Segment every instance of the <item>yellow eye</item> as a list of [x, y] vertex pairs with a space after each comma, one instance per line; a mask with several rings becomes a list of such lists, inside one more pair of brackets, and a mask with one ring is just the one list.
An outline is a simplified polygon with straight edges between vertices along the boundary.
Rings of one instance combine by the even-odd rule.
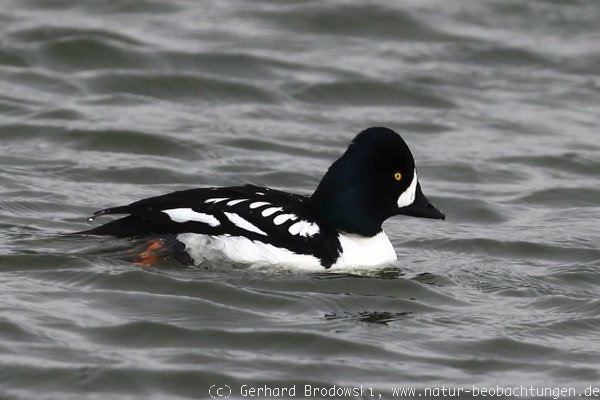
[[399, 172], [395, 172], [394, 176], [395, 180], [400, 181], [401, 181], [402, 177], [402, 174]]

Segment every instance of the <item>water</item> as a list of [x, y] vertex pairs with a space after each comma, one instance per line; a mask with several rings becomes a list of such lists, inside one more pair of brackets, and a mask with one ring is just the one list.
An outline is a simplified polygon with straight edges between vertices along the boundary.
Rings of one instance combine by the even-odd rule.
[[[389, 399], [394, 387], [529, 385], [544, 387], [600, 387], [600, 223], [600, 143], [598, 139], [600, 92], [600, 3], [588, 1], [468, 1], [338, 2], [99, 0], [0, 0], [0, 397], [10, 399], [161, 399], [208, 398], [210, 385], [229, 385], [239, 398], [241, 385], [290, 387], [310, 383], [321, 387], [367, 385]], [[398, 265], [360, 276], [263, 271], [224, 265], [184, 268], [169, 260], [148, 272], [129, 262], [143, 243], [59, 235], [92, 226], [85, 220], [94, 210], [184, 188], [251, 183], [308, 194], [356, 132], [373, 125], [389, 126], [403, 135], [415, 154], [424, 191], [447, 214], [446, 222], [395, 217], [384, 225], [399, 255]]]

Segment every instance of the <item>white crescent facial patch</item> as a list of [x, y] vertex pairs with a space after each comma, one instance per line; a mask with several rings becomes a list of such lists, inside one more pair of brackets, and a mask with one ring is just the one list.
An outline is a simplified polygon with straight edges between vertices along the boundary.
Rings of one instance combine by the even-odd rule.
[[417, 182], [418, 182], [417, 176], [416, 169], [415, 169], [412, 180], [409, 186], [399, 197], [397, 201], [398, 208], [402, 208], [410, 205], [414, 202], [416, 195]]

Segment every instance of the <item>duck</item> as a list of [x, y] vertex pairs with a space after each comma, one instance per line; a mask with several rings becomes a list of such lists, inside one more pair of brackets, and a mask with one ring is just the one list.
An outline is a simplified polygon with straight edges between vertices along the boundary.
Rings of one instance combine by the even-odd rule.
[[162, 247], [167, 237], [177, 244], [194, 265], [220, 260], [241, 264], [264, 265], [280, 265], [313, 271], [337, 270], [388, 265], [397, 261], [396, 251], [382, 227], [383, 222], [394, 216], [405, 216], [444, 220], [446, 215], [432, 204], [422, 191], [414, 159], [409, 147], [399, 134], [387, 127], [371, 127], [360, 132], [350, 143], [346, 150], [328, 169], [311, 195], [298, 194], [250, 184], [225, 187], [208, 187], [184, 190], [140, 200], [127, 205], [106, 208], [95, 212], [88, 220], [92, 223], [97, 217], [109, 215], [122, 215], [117, 219], [77, 234], [111, 236], [119, 238], [153, 238], [147, 250], [142, 253], [142, 265], [155, 262], [154, 251]]

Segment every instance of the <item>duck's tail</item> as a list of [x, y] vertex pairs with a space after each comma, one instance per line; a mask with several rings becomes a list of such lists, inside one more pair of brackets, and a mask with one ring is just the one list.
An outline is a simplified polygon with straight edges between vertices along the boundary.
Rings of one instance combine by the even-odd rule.
[[[140, 237], [158, 234], [155, 224], [133, 215], [130, 215], [125, 217], [112, 221], [100, 226], [87, 230], [75, 232], [73, 234], [111, 236], [123, 238], [126, 237]], [[104, 212], [103, 214], [113, 214], [113, 212]], [[94, 217], [102, 214], [96, 213], [95, 212]], [[89, 221], [93, 221], [93, 219], [88, 219]]]

